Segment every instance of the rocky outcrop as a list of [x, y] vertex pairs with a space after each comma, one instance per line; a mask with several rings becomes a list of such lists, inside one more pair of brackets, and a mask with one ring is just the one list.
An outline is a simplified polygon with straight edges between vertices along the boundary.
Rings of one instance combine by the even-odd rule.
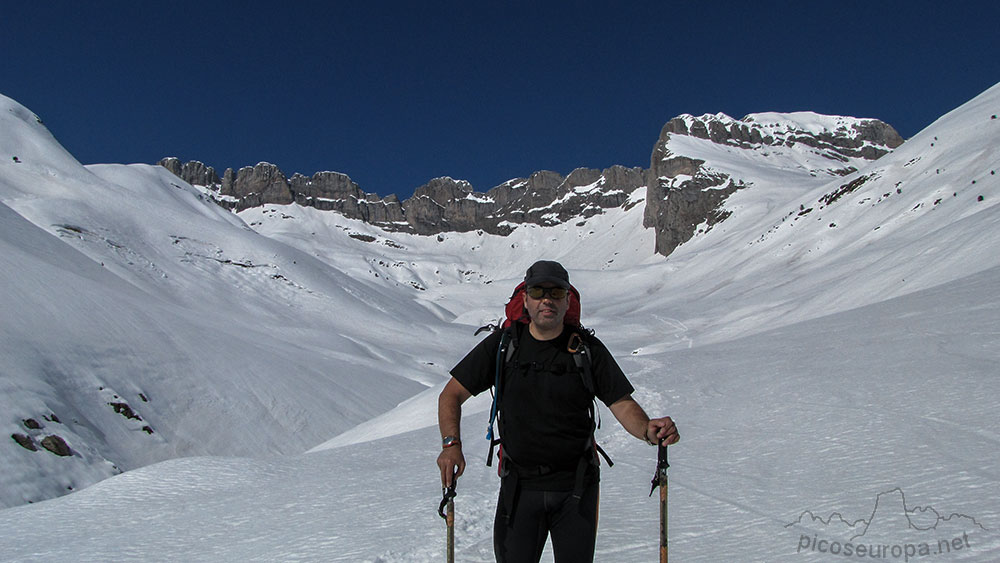
[[681, 156], [657, 160], [654, 152], [652, 171], [656, 179], [647, 190], [647, 199], [643, 218], [644, 226], [655, 230], [655, 252], [667, 257], [676, 247], [693, 238], [698, 226], [704, 224], [707, 231], [728, 217], [722, 206], [726, 199], [742, 186], [723, 174], [712, 174], [701, 169], [704, 162]]
[[232, 182], [222, 182], [221, 195], [231, 197], [239, 201], [242, 208], [257, 207], [267, 203], [286, 205], [291, 203], [295, 200], [288, 181], [283, 172], [273, 164], [263, 162], [251, 167], [243, 167], [233, 176], [227, 172], [227, 177], [232, 177]]
[[473, 230], [479, 225], [485, 226], [484, 219], [489, 207], [475, 198], [472, 186], [467, 182], [446, 177], [434, 179], [415, 190], [412, 197], [404, 201], [406, 221], [410, 228], [418, 234], [430, 235], [442, 232], [455, 231], [463, 232]]
[[690, 126], [682, 118], [675, 118], [665, 125], [651, 156], [650, 176], [655, 179], [649, 184], [643, 219], [644, 226], [655, 230], [655, 253], [667, 256], [678, 246], [693, 237], [698, 225], [704, 223], [709, 228], [727, 217], [721, 210], [722, 204], [738, 187], [725, 175], [708, 173], [702, 168], [706, 161], [672, 153], [666, 146], [671, 134], [690, 135], [715, 141], [709, 131], [714, 131], [717, 139], [727, 138], [718, 127], [706, 125], [703, 121], [696, 121]]
[[26, 435], [18, 433], [13, 433], [15, 434], [11, 434], [11, 438], [21, 446], [26, 449], [33, 451], [37, 451], [37, 448], [32, 438]]
[[296, 203], [326, 211], [336, 211], [348, 217], [383, 226], [399, 223], [404, 220], [402, 209], [395, 194], [381, 200], [377, 195], [363, 192], [357, 184], [347, 175], [335, 172], [319, 172], [310, 177], [295, 173], [289, 182], [290, 190]]
[[159, 164], [167, 169], [191, 185], [210, 186], [218, 187], [222, 182], [216, 173], [215, 169], [200, 162], [196, 161], [192, 161], [185, 163], [181, 163], [179, 159], [172, 157], [161, 159]]
[[335, 172], [318, 172], [309, 177], [296, 173], [290, 179], [275, 165], [263, 162], [251, 167], [247, 166], [235, 171], [229, 167], [219, 179], [214, 169], [196, 161], [181, 164], [177, 158], [170, 157], [162, 160], [158, 163], [191, 184], [208, 188], [213, 194], [213, 199], [222, 206], [238, 211], [267, 204], [289, 204], [293, 202], [326, 211], [336, 211], [348, 217], [387, 227], [405, 221], [399, 200], [394, 194], [382, 199], [374, 194], [365, 193], [347, 175]]
[[51, 435], [41, 439], [41, 446], [57, 456], [66, 457], [73, 455], [73, 452], [64, 439], [56, 435]]
[[[40, 446], [58, 456], [67, 457], [72, 455], [72, 451], [63, 438], [57, 435], [48, 435], [40, 440]], [[15, 433], [10, 435], [14, 441], [24, 448], [33, 452], [37, 452], [38, 448], [34, 438], [28, 435], [19, 433]], [[40, 430], [45, 427], [33, 417], [22, 420], [23, 425], [30, 430]]]

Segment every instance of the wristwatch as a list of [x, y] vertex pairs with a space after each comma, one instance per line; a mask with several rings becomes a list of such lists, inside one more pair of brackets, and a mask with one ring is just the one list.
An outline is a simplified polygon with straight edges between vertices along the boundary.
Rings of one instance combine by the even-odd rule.
[[[647, 444], [653, 446], [658, 446], [659, 444], [659, 440], [658, 438], [654, 440], [650, 440], [648, 436], [648, 427], [647, 429], [644, 438]], [[654, 433], [654, 438], [656, 437]]]
[[442, 439], [442, 448], [446, 448], [461, 444], [460, 438], [453, 436], [447, 436]]

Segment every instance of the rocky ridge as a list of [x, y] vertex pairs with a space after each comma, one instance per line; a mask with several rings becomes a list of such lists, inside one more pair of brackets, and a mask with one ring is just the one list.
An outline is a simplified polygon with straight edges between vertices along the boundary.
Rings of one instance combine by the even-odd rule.
[[632, 191], [647, 185], [648, 180], [645, 169], [614, 166], [604, 171], [581, 168], [564, 177], [552, 171], [539, 171], [526, 178], [510, 180], [484, 193], [477, 192], [468, 182], [447, 177], [436, 178], [417, 188], [411, 197], [401, 202], [394, 194], [381, 199], [375, 194], [365, 192], [345, 174], [334, 172], [319, 172], [309, 177], [295, 173], [290, 179], [275, 165], [264, 162], [235, 171], [228, 168], [220, 178], [213, 168], [197, 161], [182, 163], [176, 158], [165, 158], [158, 163], [192, 185], [205, 186], [220, 205], [238, 211], [267, 204], [297, 204], [340, 213], [347, 217], [364, 221], [388, 230], [430, 235], [452, 231], [463, 232], [477, 230], [500, 235], [507, 235], [519, 224], [555, 225], [577, 218], [588, 218], [608, 208], [624, 205]]
[[447, 177], [436, 178], [416, 189], [411, 197], [401, 202], [395, 194], [383, 198], [364, 191], [344, 173], [318, 172], [309, 177], [297, 173], [288, 178], [277, 166], [264, 162], [234, 171], [228, 168], [220, 178], [213, 168], [197, 161], [182, 163], [176, 158], [165, 158], [159, 163], [192, 185], [204, 186], [218, 203], [235, 211], [268, 204], [297, 204], [335, 212], [390, 230], [426, 235], [477, 230], [506, 236], [521, 224], [555, 225], [603, 213], [605, 209], [637, 204], [629, 195], [641, 188], [646, 188], [644, 225], [656, 230], [656, 252], [665, 256], [692, 237], [700, 226], [708, 229], [730, 216], [723, 203], [736, 191], [752, 185], [753, 180], [715, 169], [696, 154], [680, 154], [670, 144], [673, 137], [685, 137], [736, 149], [756, 152], [765, 164], [770, 150], [798, 151], [824, 163], [809, 169], [809, 174], [836, 177], [854, 172], [860, 162], [877, 159], [904, 142], [891, 126], [878, 120], [831, 116], [802, 112], [791, 114], [768, 113], [752, 114], [738, 120], [722, 114], [682, 115], [666, 122], [653, 149], [649, 169], [614, 166], [604, 170], [580, 168], [565, 176], [549, 171], [539, 171], [526, 178], [512, 179], [481, 194], [468, 182]]

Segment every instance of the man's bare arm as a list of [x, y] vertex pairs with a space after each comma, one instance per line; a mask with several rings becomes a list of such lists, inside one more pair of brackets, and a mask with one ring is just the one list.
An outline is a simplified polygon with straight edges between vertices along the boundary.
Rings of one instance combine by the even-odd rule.
[[611, 405], [610, 409], [616, 418], [629, 433], [638, 438], [652, 444], [659, 442], [665, 445], [675, 444], [680, 439], [675, 425], [670, 417], [650, 419], [644, 410], [630, 395], [617, 401]]
[[[446, 385], [439, 396], [438, 418], [441, 437], [452, 436], [460, 439], [461, 435], [460, 425], [461, 421], [462, 404], [472, 396], [470, 392], [453, 377]], [[451, 486], [452, 476], [460, 476], [464, 471], [466, 463], [460, 442], [455, 445], [443, 449], [437, 460], [441, 473], [441, 481], [443, 486], [447, 487]]]

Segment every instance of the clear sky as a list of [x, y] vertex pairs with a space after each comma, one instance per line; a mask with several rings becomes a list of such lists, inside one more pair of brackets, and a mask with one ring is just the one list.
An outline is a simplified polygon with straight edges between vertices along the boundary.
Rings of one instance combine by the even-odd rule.
[[760, 111], [807, 111], [883, 119], [906, 137], [1000, 81], [1000, 2], [797, 1], [477, 2], [304, 2], [87, 1], [4, 2], [0, 14], [0, 91], [36, 112], [65, 147], [84, 163], [153, 163], [166, 156], [205, 162], [220, 171], [268, 160], [289, 174], [332, 170], [349, 174], [365, 191], [404, 198], [432, 178], [446, 176], [470, 181], [478, 192], [545, 168], [565, 175], [577, 167], [649, 166], [649, 156], [663, 124], [675, 115], [723, 112], [737, 118]]

